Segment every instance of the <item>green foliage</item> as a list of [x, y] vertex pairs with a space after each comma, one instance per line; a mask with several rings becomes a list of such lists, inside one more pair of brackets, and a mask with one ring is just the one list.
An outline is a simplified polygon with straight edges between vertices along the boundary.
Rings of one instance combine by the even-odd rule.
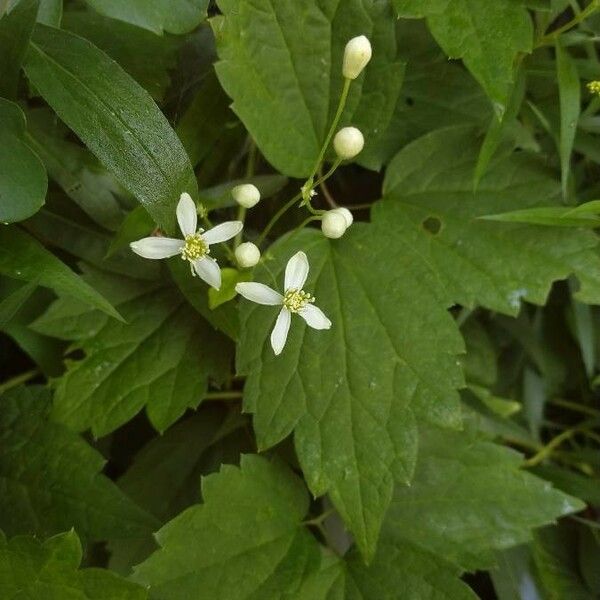
[[57, 258], [49, 252], [35, 239], [20, 229], [2, 227], [0, 231], [0, 245], [2, 249], [0, 256], [0, 273], [13, 278], [36, 283], [54, 290], [58, 293], [74, 297], [120, 320], [120, 315], [106, 299]]
[[530, 17], [524, 7], [519, 6], [517, 2], [489, 0], [393, 0], [400, 17], [417, 18], [426, 17], [431, 32], [446, 54], [451, 58], [462, 58], [469, 69], [484, 88], [492, 101], [499, 116], [504, 113], [508, 101], [509, 91], [514, 80], [514, 64], [518, 54], [532, 51], [533, 29]]
[[144, 407], [151, 422], [159, 431], [163, 431], [178, 419], [187, 409], [197, 407], [207, 389], [209, 376], [221, 381], [227, 371], [230, 350], [225, 340], [205, 322], [192, 316], [192, 312], [172, 290], [155, 289], [119, 305], [126, 322], [109, 321], [91, 337], [81, 341], [81, 348], [86, 354], [85, 359], [72, 363], [56, 387], [54, 417], [79, 431], [90, 428], [95, 436], [105, 435], [128, 421]]
[[[368, 35], [374, 42], [374, 56], [371, 68], [354, 86], [342, 121], [361, 128], [367, 140], [366, 152], [377, 144], [390, 121], [402, 83], [403, 67], [397, 56], [396, 39], [391, 9], [386, 3], [374, 0], [346, 2], [344, 10], [337, 10], [338, 3], [331, 0], [286, 0], [279, 2], [264, 0], [259, 2], [222, 0], [218, 4], [224, 15], [212, 20], [220, 59], [215, 68], [224, 89], [233, 99], [232, 108], [245, 124], [268, 161], [283, 174], [300, 177], [308, 175], [313, 167], [335, 111], [342, 86], [341, 66], [344, 44], [355, 35]], [[262, 53], [254, 50], [265, 40], [270, 40]], [[304, 28], [298, 27], [298, 23], [310, 23], [309, 35]], [[285, 94], [277, 93], [284, 88]]]
[[[472, 600], [496, 595], [499, 600], [600, 598], [598, 514], [600, 509], [600, 248], [600, 150], [600, 0], [225, 0], [0, 0], [0, 224], [0, 315], [0, 597], [21, 600]], [[238, 205], [233, 188], [245, 184], [256, 186], [261, 199], [250, 208]], [[237, 263], [239, 243], [255, 243], [260, 259], [249, 269]], [[340, 151], [338, 130], [354, 126], [357, 154]]]
[[104, 570], [91, 568], [79, 569], [82, 558], [82, 549], [80, 541], [75, 532], [71, 530], [48, 539], [42, 543], [36, 538], [23, 536], [15, 537], [8, 541], [0, 531], [0, 594], [7, 600], [30, 598], [51, 600], [144, 600], [148, 597], [145, 589]]
[[181, 192], [195, 193], [196, 186], [189, 160], [175, 134], [145, 91], [111, 59], [88, 41], [64, 31], [37, 25], [32, 40], [25, 67], [27, 77], [67, 125], [76, 132], [79, 136], [126, 188], [139, 199], [158, 223], [168, 230], [174, 230], [174, 206]]
[[109, 537], [123, 538], [140, 536], [154, 526], [155, 521], [149, 514], [139, 508], [100, 472], [105, 460], [82, 439], [51, 418], [51, 395], [46, 389], [39, 387], [15, 388], [0, 397], [1, 410], [0, 417], [0, 479], [2, 490], [0, 498], [0, 528], [9, 535], [30, 533], [43, 536], [63, 531], [72, 526], [85, 538], [102, 539]]
[[25, 116], [17, 105], [13, 103], [0, 98], [0, 221], [6, 224], [26, 219], [35, 213], [43, 205], [47, 189], [47, 175], [39, 159], [25, 143], [26, 127]]
[[[390, 237], [380, 237], [367, 226], [358, 226], [339, 243], [331, 243], [313, 230], [290, 236], [271, 248], [276, 263], [268, 268], [279, 282], [288, 258], [300, 248], [307, 252], [312, 269], [307, 287], [322, 306], [328, 306], [328, 317], [339, 325], [328, 332], [313, 332], [300, 321], [293, 323], [284, 355], [275, 358], [268, 342], [277, 310], [251, 304], [243, 309], [238, 369], [248, 375], [244, 397], [245, 409], [253, 413], [259, 449], [271, 447], [294, 430], [296, 450], [310, 488], [316, 496], [328, 492], [366, 555], [372, 556], [383, 516], [390, 501], [394, 480], [409, 482], [413, 473], [417, 447], [416, 417], [448, 426], [458, 426], [461, 420], [457, 393], [452, 389], [463, 384], [456, 355], [463, 350], [462, 341], [446, 311], [437, 306], [425, 283], [412, 278], [410, 289], [406, 283], [414, 256], [402, 256], [407, 248], [401, 247], [391, 255]], [[408, 270], [382, 283], [371, 265], [385, 259], [400, 265], [404, 262]], [[398, 301], [411, 305], [410, 318], [405, 320], [396, 309]], [[265, 271], [257, 270], [256, 279], [274, 285]], [[433, 341], [425, 332], [436, 338], [436, 354], [431, 352]]]

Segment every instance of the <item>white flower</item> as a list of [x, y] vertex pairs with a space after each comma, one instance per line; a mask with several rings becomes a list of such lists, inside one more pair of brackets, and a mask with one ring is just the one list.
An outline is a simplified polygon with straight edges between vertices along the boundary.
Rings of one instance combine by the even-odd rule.
[[221, 272], [216, 260], [209, 257], [210, 245], [226, 241], [236, 236], [243, 229], [243, 223], [239, 221], [231, 221], [220, 224], [207, 231], [197, 228], [197, 213], [195, 204], [189, 194], [182, 193], [176, 209], [177, 218], [184, 240], [161, 237], [148, 237], [129, 244], [131, 248], [136, 254], [149, 259], [165, 259], [180, 254], [182, 259], [189, 260], [192, 274], [196, 274], [213, 288], [219, 289], [221, 285]]
[[275, 355], [280, 355], [285, 345], [291, 321], [291, 313], [296, 313], [303, 318], [310, 327], [320, 330], [331, 328], [331, 322], [320, 309], [313, 305], [315, 298], [302, 289], [308, 275], [309, 269], [308, 261], [304, 252], [300, 251], [290, 258], [286, 266], [284, 284], [284, 295], [263, 284], [255, 282], [241, 282], [236, 285], [236, 291], [248, 300], [265, 305], [282, 306], [271, 335], [271, 344]]
[[238, 265], [243, 268], [247, 268], [255, 266], [259, 262], [261, 255], [259, 248], [253, 242], [244, 242], [237, 247], [235, 251], [235, 255]]
[[325, 237], [335, 239], [342, 237], [348, 227], [346, 216], [335, 209], [326, 212], [323, 216], [321, 222], [321, 228]]
[[334, 148], [339, 158], [346, 160], [352, 159], [361, 152], [364, 146], [364, 137], [360, 130], [354, 127], [345, 127], [338, 131], [334, 138], [333, 143]]
[[231, 191], [232, 196], [239, 205], [246, 208], [252, 208], [261, 200], [260, 192], [257, 187], [252, 184], [242, 184], [234, 187]]
[[343, 63], [343, 76], [348, 79], [356, 79], [368, 63], [372, 56], [372, 50], [370, 42], [366, 36], [362, 35], [349, 40], [345, 48]]

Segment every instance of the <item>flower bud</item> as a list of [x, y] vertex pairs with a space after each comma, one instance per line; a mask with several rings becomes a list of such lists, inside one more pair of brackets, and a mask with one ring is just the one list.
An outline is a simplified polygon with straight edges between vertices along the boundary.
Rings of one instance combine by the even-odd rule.
[[353, 80], [357, 78], [369, 62], [372, 56], [372, 50], [370, 42], [366, 36], [363, 35], [353, 38], [347, 43], [344, 54], [342, 71], [345, 78]]
[[231, 193], [235, 201], [241, 206], [245, 208], [251, 208], [259, 202], [260, 198], [260, 193], [256, 186], [252, 184], [242, 184], [232, 188]]
[[346, 222], [346, 227], [350, 227], [352, 225], [353, 221], [353, 216], [350, 210], [344, 207], [339, 207], [331, 211], [340, 214], [343, 216]]
[[322, 231], [325, 237], [335, 239], [342, 237], [347, 228], [347, 222], [345, 216], [334, 209], [326, 212], [322, 217], [321, 226]]
[[351, 159], [358, 155], [362, 150], [364, 146], [364, 138], [360, 130], [354, 127], [345, 127], [338, 131], [334, 138], [333, 143], [334, 148], [339, 158], [346, 160]]
[[250, 242], [245, 242], [238, 246], [235, 251], [235, 257], [237, 262], [240, 267], [245, 268], [253, 267], [259, 262], [261, 255], [260, 251], [254, 243]]

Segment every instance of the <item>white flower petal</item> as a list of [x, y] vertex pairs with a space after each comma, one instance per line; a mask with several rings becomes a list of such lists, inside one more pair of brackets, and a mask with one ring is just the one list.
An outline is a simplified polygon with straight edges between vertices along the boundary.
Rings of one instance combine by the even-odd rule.
[[143, 258], [152, 259], [162, 259], [171, 257], [180, 253], [184, 245], [184, 241], [175, 239], [162, 237], [147, 237], [130, 244], [131, 250]]
[[309, 326], [315, 329], [321, 330], [330, 328], [332, 324], [331, 322], [320, 309], [312, 304], [307, 304], [305, 307], [298, 311], [298, 313], [306, 322]]
[[284, 288], [286, 292], [291, 289], [300, 290], [302, 289], [309, 273], [309, 264], [305, 253], [301, 251], [292, 256], [289, 260], [286, 266], [285, 275]]
[[193, 265], [195, 270], [199, 277], [212, 287], [218, 290], [221, 286], [221, 272], [217, 262], [213, 259], [206, 257], [195, 261], [194, 260]]
[[202, 233], [202, 237], [206, 243], [210, 245], [226, 241], [236, 236], [243, 228], [243, 223], [240, 221], [229, 221], [220, 224], [207, 231]]
[[196, 233], [197, 225], [197, 211], [196, 206], [190, 195], [185, 192], [181, 194], [176, 211], [177, 218], [180, 229], [184, 237]]
[[253, 302], [264, 305], [281, 305], [283, 301], [283, 296], [268, 286], [255, 282], [241, 282], [236, 285], [236, 291], [245, 298]]
[[291, 320], [291, 312], [283, 307], [278, 316], [270, 338], [272, 347], [275, 355], [279, 355], [282, 351], [286, 342]]

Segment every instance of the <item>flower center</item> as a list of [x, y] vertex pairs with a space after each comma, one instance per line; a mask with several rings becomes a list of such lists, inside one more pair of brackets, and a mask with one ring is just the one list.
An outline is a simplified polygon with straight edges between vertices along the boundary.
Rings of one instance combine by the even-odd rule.
[[296, 313], [303, 309], [306, 305], [315, 301], [315, 297], [311, 296], [311, 294], [302, 290], [290, 289], [285, 293], [283, 301], [283, 306], [287, 308], [291, 313]]
[[210, 253], [209, 245], [204, 240], [199, 233], [185, 236], [185, 245], [181, 252], [182, 259], [187, 260], [191, 262], [203, 258]]

